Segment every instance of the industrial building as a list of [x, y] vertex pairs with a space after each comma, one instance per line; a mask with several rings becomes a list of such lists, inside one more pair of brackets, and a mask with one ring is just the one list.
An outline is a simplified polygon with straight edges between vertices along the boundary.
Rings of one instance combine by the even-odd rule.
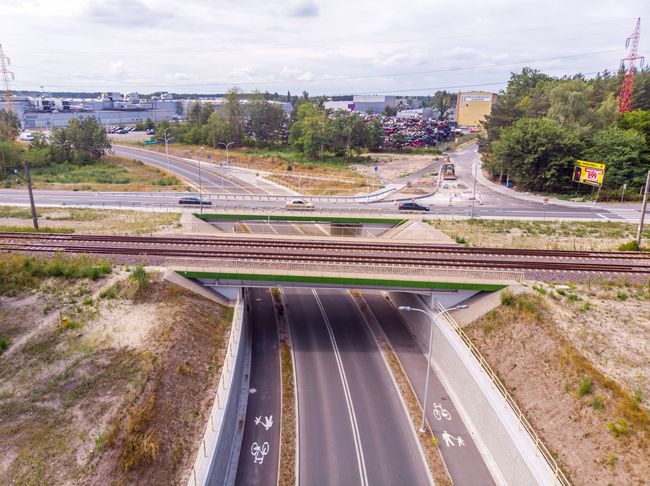
[[456, 120], [459, 127], [478, 127], [480, 122], [485, 121], [485, 116], [490, 114], [493, 106], [497, 99], [497, 95], [493, 93], [480, 91], [472, 91], [468, 92], [459, 92], [457, 96], [456, 113]]

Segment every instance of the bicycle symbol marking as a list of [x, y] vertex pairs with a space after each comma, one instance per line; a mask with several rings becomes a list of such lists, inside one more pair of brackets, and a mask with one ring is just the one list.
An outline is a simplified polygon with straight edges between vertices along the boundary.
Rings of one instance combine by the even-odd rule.
[[442, 404], [434, 402], [433, 405], [434, 406], [433, 410], [433, 414], [436, 419], [440, 421], [441, 421], [443, 417], [447, 419], [447, 420], [451, 420], [451, 416], [449, 412], [444, 408], [443, 408]]
[[256, 442], [254, 442], [251, 447], [251, 453], [254, 458], [254, 463], [262, 464], [265, 456], [268, 454], [270, 446], [268, 442], [264, 442], [261, 446]]

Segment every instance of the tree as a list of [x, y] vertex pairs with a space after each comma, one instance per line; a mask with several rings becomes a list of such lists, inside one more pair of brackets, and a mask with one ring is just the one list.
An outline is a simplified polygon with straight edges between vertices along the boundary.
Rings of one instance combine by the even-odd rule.
[[492, 163], [502, 167], [507, 174], [523, 189], [541, 191], [560, 191], [570, 188], [573, 168], [582, 148], [580, 142], [574, 134], [565, 130], [554, 120], [546, 118], [532, 119], [523, 118], [517, 121], [510, 127], [503, 129], [499, 140], [493, 143], [493, 158]]
[[632, 108], [636, 110], [650, 110], [650, 68], [648, 67], [635, 74], [632, 99]]
[[100, 160], [111, 146], [110, 142], [102, 125], [93, 117], [87, 117], [80, 121], [76, 119], [71, 119], [67, 127], [54, 129], [52, 133], [52, 142], [53, 158], [60, 162], [73, 160], [79, 163], [83, 163]]
[[626, 184], [631, 188], [637, 189], [644, 185], [647, 172], [650, 168], [650, 160], [643, 157], [646, 150], [646, 140], [643, 134], [633, 129], [626, 130], [616, 126], [612, 126], [596, 133], [593, 140], [593, 145], [586, 153], [586, 159], [606, 164], [606, 171], [603, 183], [603, 189], [617, 189]]
[[368, 131], [368, 136], [367, 145], [370, 150], [377, 150], [383, 146], [384, 141], [385, 137], [385, 133], [383, 127], [381, 123], [378, 119], [372, 119], [368, 125], [367, 129]]
[[241, 90], [235, 87], [229, 90], [222, 105], [220, 110], [228, 120], [232, 133], [232, 137], [231, 141], [235, 143], [235, 145], [241, 145], [244, 134], [244, 129], [245, 117], [243, 108], [241, 102]]
[[397, 112], [397, 108], [389, 105], [386, 105], [384, 108], [383, 114], [386, 116], [396, 116]]
[[297, 120], [292, 126], [290, 130], [289, 143], [302, 151], [311, 158], [321, 157], [324, 150], [328, 143], [327, 130], [327, 114], [325, 110], [311, 103], [302, 103], [297, 110], [296, 116]]
[[434, 94], [431, 105], [438, 113], [438, 120], [443, 120], [447, 118], [448, 113], [450, 109], [454, 106], [456, 97], [452, 94], [444, 90], [442, 91], [438, 91]]
[[283, 110], [277, 105], [266, 100], [259, 93], [255, 93], [250, 97], [249, 111], [250, 130], [258, 143], [265, 144], [279, 140], [281, 132], [284, 115]]
[[212, 102], [202, 103], [198, 101], [191, 103], [188, 108], [188, 112], [187, 116], [188, 122], [192, 125], [196, 127], [200, 127], [206, 124], [210, 116], [214, 110], [214, 106]]
[[0, 112], [0, 140], [5, 140], [14, 141], [20, 133], [21, 129], [21, 123], [19, 117], [14, 111], [1, 109]]
[[574, 79], [559, 84], [552, 89], [549, 94], [550, 100], [550, 106], [548, 112], [548, 117], [556, 120], [562, 127], [575, 130], [583, 133], [587, 132], [598, 123], [595, 112], [589, 104], [590, 96], [594, 89], [582, 79]]

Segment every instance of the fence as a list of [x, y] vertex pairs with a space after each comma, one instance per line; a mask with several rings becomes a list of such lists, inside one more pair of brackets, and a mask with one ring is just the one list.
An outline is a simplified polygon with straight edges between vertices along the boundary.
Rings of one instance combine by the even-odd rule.
[[445, 318], [451, 325], [454, 330], [465, 344], [487, 374], [496, 388], [510, 407], [525, 430], [533, 441], [537, 450], [539, 451], [555, 475], [558, 482], [564, 486], [570, 486], [571, 483], [553, 456], [551, 451], [547, 447], [532, 426], [521, 410], [518, 405], [496, 373], [485, 359], [466, 333], [440, 303], [437, 303], [437, 310], [442, 311]]
[[475, 269], [468, 270], [449, 268], [428, 267], [417, 265], [367, 264], [359, 263], [296, 262], [288, 260], [226, 259], [206, 259], [168, 258], [165, 265], [179, 271], [192, 271], [198, 268], [227, 273], [268, 273], [269, 270], [282, 275], [289, 275], [285, 272], [291, 272], [302, 275], [308, 272], [314, 276], [325, 276], [324, 274], [335, 274], [340, 277], [355, 278], [369, 278], [374, 275], [405, 276], [420, 277], [415, 281], [433, 278], [451, 278], [461, 280], [486, 280], [504, 282], [523, 282], [525, 272], [517, 271], [483, 270]]
[[[226, 409], [233, 386], [233, 379], [239, 354], [240, 343], [244, 321], [244, 304], [239, 296], [235, 306], [229, 339], [214, 402], [204, 430], [203, 436], [188, 482], [188, 486], [197, 486], [206, 484], [211, 467], [212, 461], [223, 426]], [[233, 392], [238, 393], [239, 388], [235, 386]]]

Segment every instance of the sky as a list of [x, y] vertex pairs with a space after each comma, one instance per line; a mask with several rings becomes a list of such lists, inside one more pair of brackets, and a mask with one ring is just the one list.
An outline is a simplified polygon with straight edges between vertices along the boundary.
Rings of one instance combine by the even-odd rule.
[[626, 57], [625, 39], [632, 34], [637, 17], [641, 17], [640, 54], [650, 58], [650, 2], [646, 0], [461, 0], [454, 2], [435, 0], [182, 0], [0, 0], [0, 43], [11, 62], [13, 90], [82, 91], [221, 93], [236, 85], [246, 92], [255, 90], [299, 94], [306, 90], [311, 95], [366, 94], [428, 95], [442, 88], [453, 91], [477, 89], [497, 92], [504, 87], [511, 74], [528, 65], [555, 76], [583, 73], [592, 77], [597, 71], [618, 69], [621, 58]]

